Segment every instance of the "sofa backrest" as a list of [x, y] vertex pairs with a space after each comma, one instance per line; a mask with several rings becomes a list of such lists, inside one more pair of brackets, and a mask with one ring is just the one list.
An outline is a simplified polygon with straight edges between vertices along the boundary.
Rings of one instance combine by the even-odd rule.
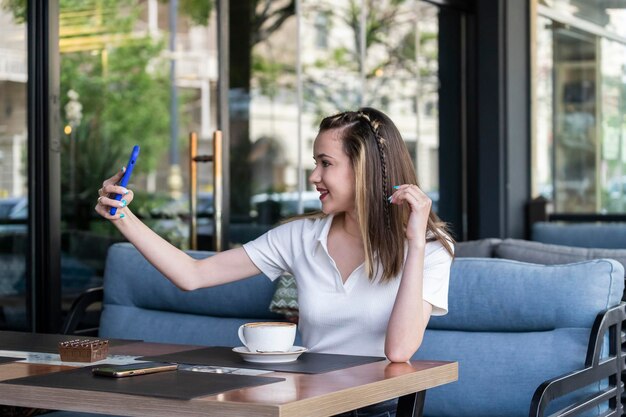
[[459, 258], [454, 261], [451, 273], [449, 295], [449, 314], [432, 317], [428, 328], [467, 331], [543, 331], [569, 327], [590, 328], [598, 312], [618, 304], [621, 299], [623, 286], [623, 266], [614, 260], [595, 260], [571, 264], [548, 266], [501, 259]]
[[[104, 299], [99, 333], [103, 337], [124, 338], [163, 342], [238, 346], [239, 342], [236, 333], [237, 325], [250, 321], [277, 320], [282, 316], [269, 312], [270, 302], [275, 289], [274, 283], [262, 275], [228, 284], [186, 292], [177, 288], [149, 263], [130, 243], [119, 243], [111, 246], [107, 255], [104, 282]], [[187, 251], [190, 256], [200, 258], [211, 256], [211, 252]]]
[[[621, 264], [613, 260], [595, 260], [566, 265], [539, 265], [501, 259], [485, 258], [456, 258], [452, 264], [449, 293], [449, 313], [445, 316], [432, 317], [422, 344], [413, 359], [459, 361], [459, 382], [428, 390], [425, 406], [425, 416], [527, 416], [534, 391], [543, 381], [583, 367], [592, 324], [600, 312], [619, 303], [624, 289], [624, 271]], [[562, 400], [553, 402], [556, 409], [564, 404]]]
[[626, 268], [626, 248], [622, 249], [612, 249], [576, 247], [522, 240], [518, 239], [505, 239], [495, 246], [493, 252], [494, 257], [548, 265], [563, 264], [595, 259], [607, 258], [617, 260]]
[[620, 249], [626, 249], [626, 223], [570, 223], [548, 222], [538, 222], [533, 224], [532, 229], [532, 238], [531, 240], [544, 243], [589, 248]]

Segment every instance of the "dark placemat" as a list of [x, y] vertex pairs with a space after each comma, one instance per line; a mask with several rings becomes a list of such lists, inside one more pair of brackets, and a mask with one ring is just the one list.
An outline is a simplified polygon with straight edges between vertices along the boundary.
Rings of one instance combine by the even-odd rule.
[[[6, 350], [51, 353], [58, 353], [58, 342], [80, 339], [97, 340], [98, 338], [93, 337], [70, 335], [48, 334], [6, 331], [0, 332], [0, 350]], [[135, 343], [139, 340], [106, 339], [109, 340], [109, 346], [119, 346], [131, 343]]]
[[263, 364], [244, 361], [241, 356], [229, 347], [209, 347], [194, 350], [155, 356], [147, 356], [139, 359], [150, 361], [171, 362], [182, 364], [203, 365], [255, 369], [283, 372], [292, 372], [312, 374], [323, 373], [383, 360], [386, 358], [379, 357], [359, 356], [315, 353], [305, 352], [295, 362]]
[[188, 371], [173, 371], [119, 378], [92, 375], [91, 366], [77, 369], [3, 381], [3, 383], [31, 386], [50, 387], [114, 393], [169, 398], [186, 400], [236, 389], [262, 385], [283, 381], [284, 378], [265, 377]]
[[11, 357], [0, 356], [0, 364], [12, 362], [16, 361], [23, 360], [23, 358], [19, 358]]

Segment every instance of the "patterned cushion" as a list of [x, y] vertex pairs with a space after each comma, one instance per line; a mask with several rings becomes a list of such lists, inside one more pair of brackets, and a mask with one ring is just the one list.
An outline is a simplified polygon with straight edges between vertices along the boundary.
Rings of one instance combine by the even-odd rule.
[[270, 303], [270, 311], [283, 315], [290, 321], [297, 321], [299, 311], [296, 279], [292, 276], [288, 274], [284, 274], [277, 280], [275, 292]]

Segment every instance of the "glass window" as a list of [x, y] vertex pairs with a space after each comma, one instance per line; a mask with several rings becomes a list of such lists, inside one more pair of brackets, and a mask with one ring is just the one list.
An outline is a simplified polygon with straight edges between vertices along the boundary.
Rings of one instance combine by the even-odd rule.
[[[248, 28], [239, 28], [231, 35], [230, 102], [231, 108], [231, 213], [230, 244], [238, 244], [261, 234], [283, 217], [321, 208], [318, 196], [306, 179], [313, 168], [312, 147], [321, 117], [366, 105], [382, 108], [397, 122], [415, 160], [422, 186], [437, 206], [438, 196], [438, 104], [437, 49], [438, 28], [436, 7], [416, 0], [394, 3], [341, 0], [301, 0], [300, 15], [296, 17], [292, 2], [282, 1], [264, 3], [251, 11], [254, 2], [237, 2], [237, 7], [231, 7], [231, 22], [253, 16], [257, 30], [247, 33]], [[361, 45], [361, 26], [365, 24], [365, 45]], [[298, 87], [302, 93], [302, 105], [298, 106]], [[297, 21], [301, 27], [298, 44]], [[297, 70], [298, 61], [301, 66], [300, 77]]]
[[245, 0], [237, 3], [236, 8], [231, 4], [231, 22], [252, 20], [249, 25], [243, 24], [235, 29], [231, 28], [230, 51], [230, 175], [231, 217], [229, 241], [232, 246], [243, 243], [260, 235], [274, 225], [281, 218], [298, 213], [299, 150], [296, 61], [298, 50], [295, 5], [292, 1], [260, 2]]
[[[384, 109], [398, 123], [416, 163], [421, 184], [437, 204], [438, 178], [438, 148], [437, 7], [415, 0], [393, 4], [347, 0], [301, 1], [300, 16], [296, 16], [295, 2], [288, 0], [258, 2], [248, 1], [230, 2], [230, 22], [250, 22], [230, 29], [229, 73], [230, 131], [230, 246], [240, 244], [260, 235], [284, 217], [321, 208], [318, 196], [308, 183], [306, 175], [313, 167], [312, 146], [321, 116], [367, 104]], [[212, 154], [212, 133], [216, 126], [217, 46], [215, 11], [181, 1], [176, 20], [175, 43], [172, 50], [168, 18], [173, 12], [167, 2], [110, 0], [106, 2], [61, 2], [61, 82], [64, 125], [63, 171], [63, 253], [72, 273], [64, 272], [64, 293], [68, 297], [84, 287], [100, 283], [104, 257], [109, 244], [123, 239], [113, 227], [93, 214], [94, 193], [110, 172], [125, 163], [130, 148], [136, 143], [143, 147], [131, 186], [135, 193], [134, 211], [159, 233], [181, 248], [188, 247], [187, 203], [187, 134], [192, 131], [200, 132], [199, 154]], [[198, 166], [199, 216], [199, 249], [212, 249], [213, 229], [212, 221], [213, 179], [209, 165]], [[176, 111], [171, 112], [172, 82], [171, 61], [175, 61]], [[359, 45], [362, 22], [366, 31], [366, 46]]]
[[601, 187], [601, 211], [611, 213], [626, 213], [626, 45], [606, 39], [602, 39], [602, 57], [600, 65], [602, 74], [601, 85], [601, 109], [599, 130], [602, 142], [600, 167], [599, 172]]
[[371, 2], [368, 11], [368, 24], [366, 60], [366, 88], [365, 103], [388, 113], [397, 125], [413, 157], [420, 186], [429, 195], [433, 202], [433, 209], [437, 211], [439, 183], [438, 149], [439, 144], [438, 95], [438, 8], [430, 4], [414, 0], [391, 5], [384, 2]]
[[624, 23], [626, 20], [626, 7], [623, 2], [617, 1], [579, 0], [541, 0], [542, 3], [550, 7], [554, 10], [565, 15], [574, 17], [591, 22], [609, 31], [617, 34], [621, 36], [626, 36], [626, 27]]
[[597, 207], [597, 195], [596, 167], [598, 134], [597, 123], [598, 101], [596, 96], [597, 56], [597, 37], [566, 27], [553, 28], [554, 102], [554, 120], [555, 146], [554, 152], [555, 194], [555, 207], [560, 212], [595, 212]]
[[[110, 244], [124, 239], [113, 226], [99, 217], [93, 210], [101, 182], [126, 164], [133, 145], [140, 144], [141, 150], [129, 187], [136, 193], [132, 210], [157, 232], [177, 246], [187, 249], [189, 242], [188, 227], [184, 217], [188, 212], [188, 136], [191, 131], [199, 132], [199, 154], [211, 154], [211, 127], [215, 125], [214, 99], [217, 77], [216, 28], [214, 10], [186, 3], [178, 10], [171, 10], [168, 4], [153, 0], [145, 2], [111, 0], [107, 1], [60, 1], [61, 104], [63, 125], [61, 165], [62, 174], [62, 285], [64, 308], [85, 288], [101, 285], [106, 252]], [[199, 184], [200, 198], [212, 202], [211, 170], [201, 166]], [[169, 13], [176, 13], [174, 26], [169, 26]], [[171, 44], [170, 32], [176, 34]], [[202, 202], [200, 208], [211, 206]]]
[[328, 41], [329, 21], [328, 16], [326, 12], [319, 12], [316, 17], [315, 21], [316, 39], [316, 47], [321, 48], [326, 48], [328, 45]]
[[27, 316], [26, 307], [27, 278], [26, 273], [26, 257], [28, 244], [27, 145], [27, 55], [25, 11], [13, 2], [0, 8], [0, 192], [0, 330], [28, 330], [30, 326]]
[[553, 181], [553, 103], [553, 33], [551, 29], [552, 21], [542, 17], [537, 18], [537, 30], [535, 87], [536, 127], [534, 140], [533, 181], [533, 194], [542, 196], [549, 200], [553, 199], [554, 192]]
[[[594, 35], [573, 24], [566, 24], [540, 15], [537, 20], [537, 53], [535, 106], [536, 124], [534, 147], [533, 190], [535, 195], [542, 195], [552, 200], [556, 213], [623, 213], [626, 208], [624, 196], [626, 178], [624, 166], [626, 152], [624, 123], [626, 84], [626, 44], [601, 36], [598, 30]], [[567, 3], [554, 2], [555, 9]]]

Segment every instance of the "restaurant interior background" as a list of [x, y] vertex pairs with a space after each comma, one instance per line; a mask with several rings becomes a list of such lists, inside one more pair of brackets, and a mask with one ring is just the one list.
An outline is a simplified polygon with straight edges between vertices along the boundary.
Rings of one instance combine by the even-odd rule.
[[[80, 292], [101, 285], [107, 248], [124, 238], [92, 211], [100, 184], [124, 164], [132, 145], [141, 144], [141, 154], [130, 186], [136, 194], [132, 207], [153, 229], [178, 247], [189, 249], [189, 134], [198, 133], [200, 155], [212, 154], [214, 130], [224, 131], [224, 166], [223, 239], [226, 247], [236, 246], [263, 233], [282, 218], [320, 208], [318, 196], [306, 179], [313, 166], [312, 145], [321, 116], [365, 105], [380, 108], [396, 121], [413, 157], [422, 189], [433, 199], [433, 207], [452, 227], [458, 241], [487, 237], [525, 237], [525, 204], [542, 195], [559, 214], [623, 215], [626, 209], [626, 1], [622, 0], [431, 0], [120, 0], [0, 1], [0, 330], [57, 331], [64, 314]], [[198, 248], [214, 249], [214, 181], [211, 164], [198, 163]]]

